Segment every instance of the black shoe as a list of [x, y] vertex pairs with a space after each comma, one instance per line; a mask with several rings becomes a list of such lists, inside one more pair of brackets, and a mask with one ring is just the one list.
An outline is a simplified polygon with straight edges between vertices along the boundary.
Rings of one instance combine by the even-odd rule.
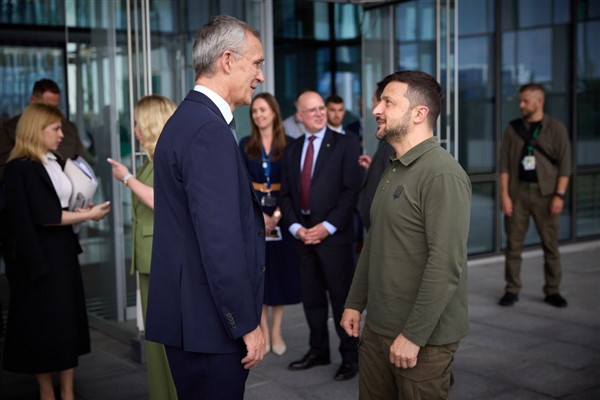
[[303, 370], [311, 368], [315, 366], [326, 365], [331, 363], [329, 355], [322, 355], [312, 354], [309, 352], [301, 359], [293, 362], [289, 364], [288, 369], [293, 370]]
[[555, 307], [562, 308], [567, 307], [567, 301], [558, 293], [553, 293], [555, 294], [547, 295], [544, 300], [545, 302], [550, 304]]
[[513, 306], [515, 302], [519, 300], [518, 294], [510, 293], [511, 292], [506, 292], [499, 302], [499, 305], [504, 306]]
[[337, 371], [335, 375], [334, 379], [338, 381], [343, 381], [348, 380], [354, 377], [358, 372], [358, 363], [349, 363], [343, 362]]

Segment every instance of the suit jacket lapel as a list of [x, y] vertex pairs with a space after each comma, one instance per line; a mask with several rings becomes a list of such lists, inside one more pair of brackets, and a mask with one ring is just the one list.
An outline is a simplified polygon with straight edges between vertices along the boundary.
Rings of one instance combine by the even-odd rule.
[[335, 141], [334, 133], [327, 129], [324, 136], [323, 141], [320, 147], [313, 173], [311, 182], [317, 179], [320, 172], [323, 168], [327, 161], [331, 156]]
[[206, 95], [195, 90], [190, 90], [186, 96], [186, 100], [188, 100], [204, 104], [206, 106], [217, 115], [221, 117], [226, 124], [227, 124], [221, 112], [214, 102], [209, 99]]
[[292, 168], [288, 173], [290, 177], [290, 182], [296, 182], [295, 190], [299, 192], [300, 188], [301, 163], [302, 151], [304, 143], [306, 139], [306, 135], [304, 135], [302, 140], [295, 140], [291, 146], [293, 146], [291, 154], [291, 164]]
[[38, 174], [42, 179], [54, 192], [56, 191], [49, 175], [43, 163], [39, 162], [34, 162], [32, 161], [36, 171]]

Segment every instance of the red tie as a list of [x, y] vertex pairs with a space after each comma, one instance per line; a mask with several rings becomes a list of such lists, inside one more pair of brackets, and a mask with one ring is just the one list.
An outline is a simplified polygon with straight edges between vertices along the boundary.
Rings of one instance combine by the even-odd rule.
[[314, 152], [313, 143], [315, 136], [313, 135], [308, 138], [309, 141], [304, 161], [303, 168], [301, 173], [300, 192], [300, 203], [302, 211], [306, 211], [310, 210], [310, 195], [311, 175], [313, 163], [313, 158]]

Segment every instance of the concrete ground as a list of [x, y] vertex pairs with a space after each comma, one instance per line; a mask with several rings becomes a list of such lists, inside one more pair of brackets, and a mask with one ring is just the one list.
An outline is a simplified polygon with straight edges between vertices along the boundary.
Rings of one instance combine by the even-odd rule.
[[[503, 258], [498, 257], [475, 260], [469, 262], [470, 312], [471, 333], [462, 343], [455, 360], [454, 368], [455, 384], [451, 389], [450, 400], [542, 400], [546, 399], [585, 400], [600, 400], [600, 241], [562, 246], [563, 262], [563, 282], [561, 292], [570, 304], [566, 309], [557, 309], [543, 302], [542, 256], [540, 249], [526, 252], [522, 275], [524, 285], [519, 301], [513, 308], [498, 307], [497, 302], [503, 293]], [[259, 367], [252, 371], [247, 382], [246, 400], [319, 400], [358, 399], [358, 378], [343, 383], [332, 380], [340, 361], [339, 353], [332, 354], [333, 364], [299, 372], [287, 370], [286, 366], [306, 353], [308, 331], [301, 306], [287, 306], [283, 329], [289, 350], [281, 357], [270, 353]], [[148, 399], [145, 367], [133, 361], [130, 345], [92, 328], [92, 353], [81, 357], [75, 376], [76, 398], [83, 400], [135, 400]], [[34, 377], [0, 371], [0, 400], [32, 400], [38, 398]], [[332, 349], [337, 349], [337, 340], [332, 333]]]

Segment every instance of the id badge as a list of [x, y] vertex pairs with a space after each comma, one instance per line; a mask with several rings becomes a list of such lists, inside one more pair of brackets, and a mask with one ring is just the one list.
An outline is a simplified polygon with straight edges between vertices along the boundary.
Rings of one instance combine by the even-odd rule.
[[536, 169], [536, 164], [535, 157], [532, 155], [528, 155], [523, 158], [522, 163], [523, 166], [525, 171], [532, 171]]
[[277, 198], [276, 198], [270, 194], [272, 193], [267, 193], [266, 195], [262, 197], [261, 201], [261, 205], [264, 207], [275, 207], [277, 204]]

